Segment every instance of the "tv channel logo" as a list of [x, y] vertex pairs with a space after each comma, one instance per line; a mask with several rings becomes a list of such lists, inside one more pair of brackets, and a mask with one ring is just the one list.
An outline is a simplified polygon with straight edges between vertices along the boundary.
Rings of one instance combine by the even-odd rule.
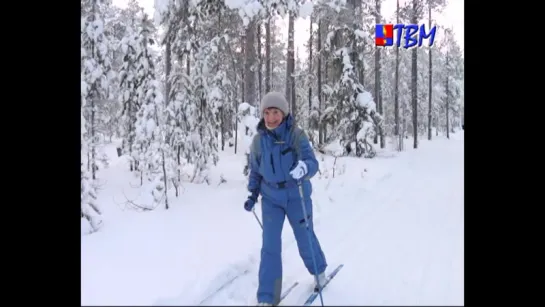
[[[429, 32], [426, 31], [426, 27], [424, 24], [420, 25], [412, 24], [376, 24], [375, 45], [383, 47], [394, 46], [394, 40], [397, 47], [402, 47], [402, 41], [404, 41], [403, 48], [408, 49], [416, 46], [421, 47], [423, 44], [424, 40], [428, 40], [430, 48], [434, 44], [436, 32], [436, 26], [432, 27]], [[396, 34], [394, 36], [394, 29]]]

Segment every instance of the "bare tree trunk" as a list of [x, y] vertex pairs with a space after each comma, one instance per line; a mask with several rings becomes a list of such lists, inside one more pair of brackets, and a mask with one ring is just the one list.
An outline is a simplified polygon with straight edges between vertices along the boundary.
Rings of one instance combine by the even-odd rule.
[[[399, 47], [396, 46], [395, 52], [396, 56], [395, 71], [395, 78], [394, 101], [394, 116], [395, 120], [394, 135], [398, 136], [400, 132], [400, 120], [399, 116], [400, 111], [399, 104], [399, 67], [400, 63], [399, 54]], [[399, 0], [396, 0], [396, 24], [400, 24], [399, 17]]]
[[[246, 32], [244, 29], [241, 38], [241, 52], [243, 56], [243, 62], [241, 76], [242, 83], [241, 92], [241, 102], [246, 102], [246, 79], [247, 61], [248, 63], [247, 57], [246, 44], [247, 46]], [[238, 121], [238, 108], [236, 108], [237, 112], [237, 123]]]
[[238, 137], [238, 115], [236, 111], [235, 116], [235, 142], [234, 147], [235, 145], [234, 153], [237, 154]]
[[[238, 86], [236, 86], [234, 92], [233, 103], [232, 108], [234, 109], [233, 113], [235, 122], [234, 127], [234, 151], [235, 155], [237, 153], [238, 137], [238, 116], [237, 112], [238, 108], [237, 103], [238, 105]], [[234, 84], [236, 85], [238, 84], [238, 80], [237, 75], [238, 77], [236, 61], [232, 51], [231, 47], [228, 47], [227, 49], [230, 55], [233, 69], [234, 80]], [[230, 126], [230, 130], [232, 128], [231, 124]]]
[[[181, 148], [182, 150], [181, 146], [177, 146], [177, 167], [178, 165], [177, 175], [178, 179], [177, 177], [178, 182], [177, 184], [181, 183], [182, 179], [181, 174], [181, 155], [182, 153]], [[178, 196], [178, 194], [175, 195]]]
[[[95, 132], [96, 134], [95, 127], [95, 115], [96, 110], [95, 103], [98, 98], [98, 91], [95, 86], [92, 86], [92, 91], [94, 92], [91, 96], [91, 102], [90, 131], [90, 141], [91, 139], [90, 146], [91, 152], [90, 161], [92, 177], [93, 182], [96, 178], [96, 155]], [[94, 39], [91, 42], [91, 57], [95, 59], [95, 48]], [[93, 1], [92, 11], [93, 21], [95, 20], [96, 1]]]
[[219, 118], [220, 126], [221, 144], [221, 150], [224, 151], [225, 149], [225, 137], [227, 133], [226, 132], [224, 118], [224, 107], [222, 106], [220, 107], [219, 108]]
[[[182, 159], [181, 154], [182, 156], [182, 146], [178, 144], [177, 149], [177, 160], [178, 170], [177, 174], [178, 176], [177, 181], [178, 179], [178, 184], [181, 183], [182, 179], [181, 173]], [[183, 0], [183, 3], [182, 10], [178, 13], [182, 15], [181, 19], [184, 24], [187, 24], [188, 20], [188, 18], [189, 0]], [[186, 56], [187, 61], [186, 65], [186, 70], [188, 77], [190, 73], [190, 61], [189, 59], [190, 53], [189, 49], [188, 51], [185, 56]], [[183, 56], [180, 62], [180, 63], [183, 63]], [[179, 65], [183, 67], [182, 64]], [[178, 196], [178, 194], [175, 195]]]
[[[322, 66], [323, 76], [323, 80], [320, 84], [328, 84], [330, 76], [329, 75], [329, 53], [325, 53], [321, 52], [323, 67]], [[321, 21], [320, 26], [320, 32], [321, 37], [326, 37], [327, 39], [327, 24], [325, 25]], [[327, 127], [328, 129], [327, 123], [323, 123], [322, 127], [323, 133], [323, 142], [325, 143], [327, 139]], [[321, 43], [320, 47], [323, 52], [324, 44], [326, 43]], [[323, 100], [324, 96], [321, 88], [320, 87], [320, 92]], [[322, 42], [321, 38], [319, 42]]]
[[265, 45], [266, 51], [266, 69], [265, 86], [265, 90], [267, 93], [271, 91], [271, 77], [272, 79], [271, 70], [271, 25], [272, 19], [270, 16], [266, 24], [266, 47]]
[[168, 106], [169, 102], [171, 86], [170, 76], [172, 67], [171, 56], [171, 42], [168, 38], [166, 43], [165, 50], [165, 102], [165, 106]]
[[258, 72], [258, 82], [257, 101], [257, 105], [259, 105], [261, 100], [262, 94], [262, 68], [263, 64], [262, 57], [262, 43], [261, 24], [257, 24], [257, 50]]
[[450, 139], [449, 119], [449, 107], [450, 109], [449, 102], [450, 95], [449, 88], [449, 77], [450, 73], [449, 66], [449, 53], [447, 50], [446, 57], [446, 66], [447, 68], [446, 81], [446, 126], [447, 138]]
[[[309, 32], [309, 57], [308, 61], [309, 65], [309, 76], [312, 76], [313, 50], [313, 30], [312, 25], [314, 20], [312, 14], [309, 19], [310, 19]], [[309, 127], [310, 129], [310, 118], [312, 111], [312, 82], [309, 82], [308, 95], [308, 102], [309, 104], [308, 109]]]
[[317, 42], [317, 47], [319, 51], [318, 55], [317, 72], [317, 79], [318, 85], [317, 83], [318, 97], [318, 116], [319, 114], [318, 124], [319, 142], [320, 146], [324, 144], [324, 140], [323, 125], [321, 120], [322, 112], [322, 54], [322, 50], [323, 46], [322, 45], [321, 38], [322, 26], [321, 17], [318, 17]]
[[293, 77], [294, 69], [294, 13], [290, 11], [289, 13], [288, 32], [287, 68], [286, 73], [286, 98], [290, 104], [290, 112], [295, 119], [296, 113], [296, 108], [294, 96], [295, 93], [292, 93], [292, 89], [294, 92], [294, 75]]
[[164, 150], [161, 150], [162, 158], [162, 164], [163, 178], [164, 188], [165, 204], [165, 208], [168, 209], [169, 209], [168, 197], [168, 182], [165, 159], [165, 155]]
[[[381, 50], [379, 47], [375, 47], [375, 97], [377, 101], [377, 110], [379, 114], [384, 115], [383, 112], [382, 91], [381, 86]], [[376, 3], [376, 10], [375, 14], [376, 24], [381, 24], [381, 0], [376, 0], [375, 5]], [[376, 144], [378, 140], [377, 138], [380, 137], [380, 147], [383, 148], [385, 147], [385, 141], [383, 133], [375, 133], [374, 143]]]
[[257, 63], [257, 58], [255, 45], [256, 31], [256, 21], [253, 17], [246, 29], [246, 43], [245, 50], [246, 54], [245, 59], [245, 96], [246, 102], [253, 106], [256, 106], [256, 98], [255, 73], [253, 69]]
[[[227, 134], [225, 124], [224, 118], [225, 108], [224, 106], [220, 106], [218, 112], [220, 126], [221, 144], [221, 150], [224, 151], [225, 149], [225, 139]], [[222, 21], [221, 17], [222, 15], [220, 10], [218, 13], [218, 28], [216, 28], [216, 33], [218, 36], [221, 32]], [[215, 67], [216, 73], [220, 68], [220, 63], [221, 62], [217, 61]]]
[[190, 76], [191, 68], [191, 64], [190, 51], [188, 51], [186, 55], [186, 72], [187, 76]]
[[[256, 75], [255, 70], [257, 67], [258, 62], [256, 48], [255, 46], [257, 21], [253, 16], [245, 29], [245, 56], [244, 69], [245, 73], [244, 77], [245, 81], [245, 98], [247, 103], [254, 107], [258, 105], [256, 92]], [[243, 169], [243, 174], [246, 175], [249, 168], [249, 155], [246, 153], [247, 162]], [[245, 135], [249, 135], [250, 131], [248, 126], [245, 125]], [[251, 114], [255, 116], [256, 114]]]
[[[429, 86], [428, 99], [429, 97], [428, 106], [428, 140], [432, 140], [432, 48], [428, 48], [429, 56]], [[428, 0], [429, 25], [430, 30], [432, 21], [431, 16], [432, 9], [431, 8], [431, 2], [432, 1]]]
[[[165, 102], [165, 106], [168, 107], [170, 101], [171, 83], [170, 76], [172, 68], [172, 61], [171, 57], [172, 53], [171, 46], [171, 40], [167, 38], [165, 49]], [[177, 160], [178, 166], [177, 174], [178, 180], [179, 183], [181, 180], [181, 172], [180, 168], [181, 160], [181, 145], [175, 145], [175, 149], [178, 154]], [[178, 192], [176, 188], [176, 196], [178, 196]]]
[[[418, 148], [418, 114], [417, 79], [417, 48], [413, 48], [412, 52], [411, 71], [411, 95], [412, 113], [413, 135], [413, 148]], [[413, 9], [411, 21], [413, 24], [417, 24], [418, 21], [417, 16], [417, 10], [418, 0], [413, 0]]]
[[[361, 65], [361, 69], [359, 77], [359, 82], [363, 85], [361, 86], [365, 86], [365, 65]], [[362, 44], [362, 54], [365, 58], [366, 47], [367, 49], [365, 40]]]
[[91, 99], [91, 147], [91, 161], [92, 179], [95, 180], [96, 178], [96, 167], [97, 169], [96, 160], [96, 141], [97, 136], [96, 135], [96, 116], [95, 99]]

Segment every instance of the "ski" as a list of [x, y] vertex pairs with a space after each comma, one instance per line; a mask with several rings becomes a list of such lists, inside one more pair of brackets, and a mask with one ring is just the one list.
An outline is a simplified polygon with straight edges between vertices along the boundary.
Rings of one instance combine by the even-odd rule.
[[228, 286], [232, 284], [236, 279], [249, 273], [251, 271], [247, 269], [243, 271], [243, 272], [232, 277], [226, 281], [219, 287], [209, 294], [208, 296], [201, 300], [199, 304], [197, 305], [202, 305], [203, 303], [207, 301], [213, 297]]
[[[340, 264], [337, 268], [328, 275], [324, 284], [325, 285], [321, 285], [321, 291], [323, 291], [324, 289], [329, 283], [337, 274], [342, 268], [345, 264]], [[310, 306], [319, 295], [320, 291], [313, 291], [313, 292], [308, 298], [304, 304], [304, 306]]]
[[278, 303], [279, 305], [286, 297], [299, 283], [296, 281], [287, 289], [283, 292]]

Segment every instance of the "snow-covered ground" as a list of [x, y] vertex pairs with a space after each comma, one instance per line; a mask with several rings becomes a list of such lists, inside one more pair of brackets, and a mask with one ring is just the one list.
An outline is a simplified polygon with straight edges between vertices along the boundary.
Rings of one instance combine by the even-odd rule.
[[[419, 149], [412, 150], [412, 140], [407, 140], [405, 152], [379, 156], [373, 159], [339, 158], [333, 167], [334, 159], [320, 155], [321, 171], [313, 180], [316, 231], [331, 269], [343, 262], [344, 267], [323, 293], [324, 305], [464, 305], [464, 151], [463, 130], [448, 139], [435, 136], [433, 141], [421, 140]], [[125, 199], [138, 199], [138, 179], [129, 174], [126, 160], [117, 158], [114, 144], [108, 150], [111, 165], [99, 173], [102, 183], [98, 201], [104, 212], [104, 225], [98, 233], [82, 236], [82, 305], [196, 305], [255, 305], [261, 234], [261, 230], [253, 215], [243, 210], [246, 180], [242, 173], [244, 154], [234, 155], [231, 148], [220, 154], [220, 163], [212, 172], [214, 180], [210, 185], [184, 184], [182, 194], [177, 198], [171, 197], [171, 208], [142, 213], [124, 209]], [[283, 258], [284, 288], [296, 280], [301, 284], [284, 300], [283, 305], [302, 305], [313, 279], [307, 272], [299, 255], [289, 223], [285, 223], [283, 235]], [[216, 295], [202, 302], [226, 280], [247, 270], [248, 272]], [[227, 182], [219, 184], [220, 174]], [[321, 305], [318, 298], [313, 305]]]

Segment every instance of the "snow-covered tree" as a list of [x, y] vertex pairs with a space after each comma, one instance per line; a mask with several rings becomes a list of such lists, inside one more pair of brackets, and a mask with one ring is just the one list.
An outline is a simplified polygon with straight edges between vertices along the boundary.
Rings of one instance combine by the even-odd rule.
[[[148, 49], [149, 39], [149, 28], [152, 24], [142, 18], [143, 10], [134, 0], [130, 0], [128, 9], [125, 12], [125, 19], [130, 23], [126, 25], [125, 34], [121, 41], [121, 49], [123, 53], [123, 63], [119, 72], [120, 90], [119, 100], [122, 105], [121, 116], [121, 135], [123, 139], [122, 149], [124, 154], [128, 154], [131, 159], [130, 168], [131, 171], [139, 170], [138, 147], [135, 141], [136, 135], [136, 127], [137, 115], [143, 103], [146, 82], [149, 78], [150, 74], [154, 74], [153, 62], [146, 56], [150, 53]], [[143, 22], [149, 23], [144, 26]]]
[[99, 110], [100, 104], [107, 100], [112, 76], [108, 39], [104, 33], [104, 17], [110, 3], [107, 1], [92, 0], [82, 2], [81, 35], [81, 152], [82, 161], [81, 170], [81, 215], [90, 223], [92, 231], [97, 231], [101, 223], [100, 210], [96, 200], [97, 196], [96, 183], [98, 166], [97, 161], [101, 156], [101, 149], [99, 141], [99, 129], [102, 119]]
[[[98, 230], [102, 224], [101, 213], [97, 203], [96, 204], [97, 193], [94, 181], [91, 177], [84, 163], [81, 163], [81, 217], [85, 219], [89, 224], [93, 232]], [[81, 118], [81, 152], [82, 156], [86, 155], [88, 149], [86, 139], [86, 121], [82, 111]]]
[[191, 165], [193, 170], [188, 179], [195, 182], [208, 181], [208, 169], [217, 163], [218, 139], [218, 116], [221, 107], [226, 105], [223, 95], [224, 89], [221, 78], [226, 74], [220, 70], [220, 55], [225, 47], [228, 37], [222, 33], [214, 33], [206, 30], [217, 21], [215, 14], [219, 14], [225, 8], [222, 3], [201, 1], [201, 2], [164, 3], [157, 5], [160, 9], [156, 18], [167, 28], [164, 39], [172, 47], [173, 54], [178, 55], [172, 61], [174, 67], [170, 73], [169, 88], [169, 114], [176, 116], [180, 122], [171, 119], [170, 124], [174, 126], [170, 139], [178, 148], [180, 165], [182, 160]]
[[[326, 103], [321, 118], [322, 122], [331, 128], [325, 143], [338, 142], [345, 147], [347, 154], [353, 153], [361, 157], [366, 151], [367, 141], [358, 137], [371, 137], [375, 134], [363, 133], [360, 131], [368, 131], [366, 122], [372, 123], [375, 127], [376, 133], [383, 133], [382, 118], [375, 108], [371, 94], [362, 85], [363, 47], [368, 38], [368, 29], [363, 28], [362, 23], [349, 20], [361, 20], [358, 16], [362, 16], [362, 2], [354, 1], [340, 8], [343, 18], [333, 25], [327, 36], [324, 45], [333, 63], [332, 77], [324, 89]], [[372, 158], [371, 152], [364, 155]]]
[[245, 151], [246, 161], [243, 169], [243, 173], [245, 176], [249, 175], [249, 160], [250, 148], [254, 135], [257, 134], [257, 125], [260, 119], [255, 116], [256, 112], [256, 108], [247, 103], [243, 103], [239, 105], [238, 112], [238, 116], [241, 122], [241, 128], [238, 134], [243, 136], [243, 147]]
[[445, 38], [442, 45], [444, 54], [444, 75], [441, 77], [444, 84], [444, 93], [441, 97], [443, 101], [443, 106], [442, 110], [444, 115], [443, 119], [445, 131], [448, 138], [451, 132], [455, 132], [455, 127], [457, 128], [461, 127], [461, 121], [463, 98], [463, 79], [464, 81], [463, 56], [462, 51], [455, 40], [451, 29], [447, 29], [445, 32]]
[[99, 133], [98, 129], [103, 119], [99, 110], [99, 104], [107, 100], [110, 86], [110, 80], [112, 79], [111, 60], [109, 56], [109, 46], [108, 39], [104, 33], [104, 17], [109, 3], [98, 0], [91, 0], [83, 6], [86, 9], [82, 12], [81, 27], [81, 88], [82, 100], [81, 105], [84, 116], [86, 120], [86, 132], [84, 139], [87, 144], [88, 151], [84, 157], [87, 161], [87, 168], [91, 173], [92, 180], [96, 180], [96, 172], [98, 168], [97, 161], [101, 153], [99, 143]]
[[138, 32], [134, 35], [133, 46], [136, 52], [135, 56], [136, 62], [134, 63], [136, 78], [138, 85], [134, 92], [135, 100], [140, 107], [137, 111], [135, 124], [134, 153], [133, 158], [140, 163], [145, 163], [139, 170], [142, 174], [151, 168], [150, 163], [146, 154], [153, 141], [163, 141], [155, 138], [154, 132], [160, 121], [161, 111], [163, 107], [163, 96], [161, 92], [160, 84], [156, 77], [154, 61], [150, 48], [154, 41], [150, 36], [150, 24], [146, 14], [139, 15], [139, 20], [135, 28]]
[[[420, 21], [422, 8], [430, 9], [442, 0], [407, 0], [395, 16], [383, 17], [380, 10], [382, 0], [247, 0], [243, 1], [155, 0], [155, 27], [143, 21], [143, 11], [136, 0], [130, 0], [126, 9], [112, 9], [110, 0], [82, 0], [82, 14], [88, 17], [98, 11], [102, 26], [89, 17], [83, 20], [82, 29], [92, 25], [95, 42], [82, 32], [82, 109], [86, 122], [82, 155], [89, 156], [86, 166], [90, 178], [99, 158], [99, 136], [113, 137], [117, 128], [123, 140], [124, 154], [130, 156], [131, 167], [149, 193], [148, 209], [163, 202], [168, 207], [169, 190], [177, 196], [183, 181], [209, 182], [211, 168], [218, 162], [218, 147], [224, 151], [226, 142], [246, 155], [258, 121], [259, 98], [267, 91], [286, 92], [292, 111], [300, 125], [308, 129], [307, 134], [320, 151], [325, 144], [341, 143], [346, 153], [371, 158], [375, 153], [370, 140], [378, 135], [395, 136], [400, 141], [410, 130], [421, 134], [429, 131], [429, 105], [433, 106], [431, 123], [438, 133], [459, 126], [463, 115], [463, 54], [452, 42], [447, 49], [445, 41], [433, 49], [433, 58], [427, 48], [419, 48], [416, 52], [402, 48], [375, 48], [374, 37], [375, 23], [409, 23], [417, 14]], [[300, 31], [293, 26], [296, 18], [310, 16], [311, 31], [306, 48], [298, 48], [293, 33]], [[97, 191], [88, 190], [85, 202], [89, 203]], [[430, 58], [433, 71], [430, 91]], [[284, 31], [279, 23], [285, 23], [290, 31]], [[150, 48], [152, 40], [160, 47]]]
[[170, 159], [172, 156], [166, 138], [166, 134], [168, 127], [163, 123], [164, 108], [163, 96], [160, 87], [160, 82], [155, 80], [154, 76], [150, 74], [143, 89], [144, 93], [143, 104], [138, 113], [136, 124], [136, 135], [135, 142], [138, 146], [138, 160], [141, 164], [140, 170], [142, 177], [147, 179], [149, 188], [153, 197], [153, 204], [147, 204], [152, 207], [164, 202], [167, 209], [169, 205], [168, 200], [168, 188], [172, 173], [166, 170], [167, 165], [170, 166]]

